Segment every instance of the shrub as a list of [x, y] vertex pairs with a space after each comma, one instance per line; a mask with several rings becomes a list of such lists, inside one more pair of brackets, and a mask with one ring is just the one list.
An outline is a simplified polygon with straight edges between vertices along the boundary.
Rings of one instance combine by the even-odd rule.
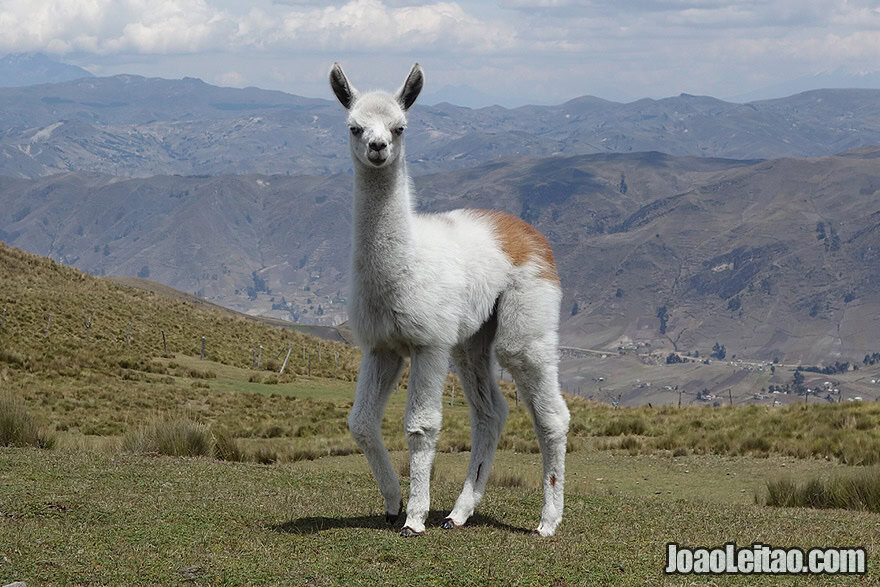
[[171, 456], [184, 456], [188, 457], [213, 455], [213, 440], [210, 432], [207, 427], [184, 416], [166, 420], [158, 420], [124, 436], [122, 443], [123, 450], [134, 453], [153, 453]]
[[679, 356], [673, 352], [669, 354], [666, 358], [666, 364], [670, 364], [685, 363], [686, 361]]
[[20, 400], [16, 398], [10, 393], [0, 393], [0, 446], [11, 446], [18, 447], [33, 446], [39, 448], [49, 449], [54, 448], [56, 441], [55, 435], [38, 426], [35, 419]]

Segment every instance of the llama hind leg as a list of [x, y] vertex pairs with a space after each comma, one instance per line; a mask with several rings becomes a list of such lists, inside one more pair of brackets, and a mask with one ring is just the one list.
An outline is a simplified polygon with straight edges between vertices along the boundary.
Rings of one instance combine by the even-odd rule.
[[473, 513], [484, 494], [500, 436], [508, 414], [507, 402], [499, 390], [492, 361], [491, 346], [494, 328], [488, 336], [476, 336], [454, 353], [465, 395], [470, 405], [471, 443], [471, 454], [469, 467], [462, 491], [458, 498], [452, 511], [444, 522], [443, 527], [448, 529], [464, 524]]
[[511, 371], [526, 405], [531, 413], [542, 456], [543, 467], [544, 504], [542, 509], [541, 520], [536, 531], [542, 536], [552, 536], [562, 518], [564, 500], [564, 475], [566, 448], [566, 438], [570, 416], [567, 407], [559, 389], [556, 372], [556, 366], [538, 365], [533, 364], [521, 369], [512, 367]]
[[558, 320], [560, 291], [557, 286], [543, 280], [536, 281], [505, 292], [498, 307], [498, 331], [496, 337], [496, 354], [501, 364], [510, 371], [517, 385], [518, 391], [532, 417], [534, 427], [542, 455], [544, 499], [540, 522], [536, 531], [540, 536], [553, 536], [562, 517], [564, 501], [564, 473], [567, 433], [570, 415], [558, 384], [558, 338], [556, 328]]
[[376, 479], [385, 502], [386, 518], [390, 523], [395, 523], [402, 510], [402, 504], [399, 480], [394, 470], [381, 437], [381, 422], [389, 396], [393, 390], [402, 370], [403, 360], [399, 355], [387, 352], [365, 351], [358, 375], [355, 401], [348, 419], [349, 427], [353, 437], [365, 455]]
[[414, 536], [424, 534], [424, 523], [429, 511], [430, 499], [430, 476], [435, 453], [436, 442], [440, 429], [442, 417], [442, 391], [448, 369], [449, 353], [447, 349], [433, 348], [421, 348], [412, 353], [407, 405], [404, 424], [410, 457], [410, 491], [405, 525], [401, 531], [401, 536]]

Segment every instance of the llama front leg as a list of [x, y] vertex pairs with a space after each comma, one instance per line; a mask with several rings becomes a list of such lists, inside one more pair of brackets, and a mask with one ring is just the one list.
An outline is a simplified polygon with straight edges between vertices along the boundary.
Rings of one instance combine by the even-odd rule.
[[353, 437], [365, 455], [385, 501], [386, 519], [391, 523], [395, 523], [402, 510], [402, 504], [399, 480], [394, 470], [381, 437], [381, 422], [389, 396], [393, 390], [402, 370], [403, 358], [393, 352], [365, 351], [358, 375], [355, 401], [348, 419], [349, 427]]
[[405, 525], [401, 531], [401, 536], [414, 536], [424, 534], [424, 523], [429, 511], [430, 499], [430, 476], [435, 453], [436, 440], [440, 429], [442, 417], [442, 391], [448, 369], [449, 350], [434, 348], [423, 348], [413, 352], [411, 356], [411, 366], [407, 405], [404, 424], [410, 456], [410, 493], [407, 505], [407, 516]]
[[442, 527], [446, 529], [451, 529], [463, 525], [472, 514], [483, 497], [493, 462], [499, 439], [508, 414], [508, 403], [499, 390], [490, 350], [491, 337], [481, 341], [477, 338], [454, 354], [464, 392], [470, 406], [470, 420], [472, 432], [470, 464], [463, 488], [453, 509], [444, 521]]

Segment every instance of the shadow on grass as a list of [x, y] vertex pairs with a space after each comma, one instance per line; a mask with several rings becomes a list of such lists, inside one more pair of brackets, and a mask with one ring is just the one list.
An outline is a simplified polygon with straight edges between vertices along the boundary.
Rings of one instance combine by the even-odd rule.
[[[403, 525], [405, 516], [401, 516], [400, 520], [392, 525], [386, 523], [384, 515], [377, 515], [338, 517], [306, 517], [268, 526], [273, 531], [284, 534], [314, 534], [322, 531], [345, 528], [356, 528], [377, 529], [397, 533]], [[464, 527], [484, 527], [493, 528], [519, 534], [529, 534], [532, 530], [508, 525], [492, 517], [476, 513], [468, 521]], [[437, 510], [431, 510], [426, 521], [426, 529], [436, 529], [440, 532], [440, 527], [448, 512]]]

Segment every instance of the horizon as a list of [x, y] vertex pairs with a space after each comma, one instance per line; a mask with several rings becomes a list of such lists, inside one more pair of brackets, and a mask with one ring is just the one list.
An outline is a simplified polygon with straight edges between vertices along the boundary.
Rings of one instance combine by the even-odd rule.
[[308, 97], [328, 97], [327, 72], [334, 61], [342, 62], [356, 86], [397, 88], [414, 60], [426, 69], [426, 102], [444, 101], [469, 107], [559, 104], [583, 95], [627, 103], [643, 98], [660, 99], [685, 93], [741, 102], [784, 96], [822, 87], [880, 87], [880, 5], [874, 0], [799, 1], [642, 0], [621, 6], [609, 0], [519, 0], [436, 2], [421, 0], [336, 0], [328, 4], [309, 0], [256, 0], [244, 7], [230, 0], [169, 0], [156, 10], [134, 0], [100, 0], [88, 6], [48, 0], [50, 6], [36, 14], [25, 0], [9, 0], [0, 10], [0, 18], [9, 34], [0, 39], [0, 53], [41, 52], [101, 76], [125, 73], [170, 79], [192, 76], [225, 87], [256, 87]]
[[[735, 99], [738, 97], [723, 97], [707, 94], [695, 94], [688, 92], [659, 96], [644, 96], [617, 100], [594, 94], [584, 94], [570, 97], [557, 102], [525, 102], [514, 105], [487, 103], [476, 105], [451, 101], [444, 93], [451, 88], [445, 87], [426, 92], [420, 99], [420, 103], [427, 106], [438, 106], [443, 104], [475, 110], [498, 107], [510, 110], [526, 107], [553, 107], [577, 100], [588, 98], [616, 104], [627, 105], [645, 100], [660, 101], [687, 96], [698, 98], [708, 98], [728, 103], [741, 104], [787, 98], [800, 94], [816, 91], [851, 90], [880, 90], [880, 72], [875, 76], [866, 73], [866, 77], [877, 77], [877, 84], [863, 85], [837, 85], [805, 84], [805, 88], [787, 93], [783, 91], [773, 94], [769, 90], [752, 92], [752, 94], [768, 93], [768, 96], [748, 99]], [[210, 86], [232, 89], [252, 89], [271, 92], [275, 91], [301, 98], [334, 102], [332, 95], [308, 95], [280, 89], [263, 87], [258, 85], [241, 86], [229, 85], [194, 75], [172, 77], [124, 72], [100, 75], [82, 68], [91, 75], [55, 82], [46, 82], [9, 85], [0, 85], [0, 89], [38, 85], [46, 83], [64, 83], [92, 77], [107, 79], [115, 77], [128, 76], [169, 81], [182, 81], [186, 79], [195, 79]], [[73, 65], [41, 51], [10, 53], [0, 56], [0, 63], [10, 58], [31, 57], [43, 57], [64, 65]], [[836, 72], [821, 72], [811, 77], [815, 79], [826, 79], [821, 76], [832, 75]], [[807, 81], [805, 77], [789, 82], [792, 84]], [[473, 90], [465, 86], [464, 91]]]

